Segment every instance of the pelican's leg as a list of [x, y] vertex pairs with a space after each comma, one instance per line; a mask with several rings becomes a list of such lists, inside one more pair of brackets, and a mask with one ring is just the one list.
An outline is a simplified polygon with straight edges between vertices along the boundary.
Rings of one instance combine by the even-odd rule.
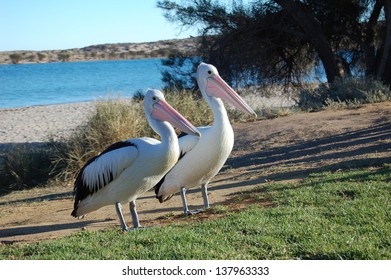
[[115, 205], [117, 214], [120, 220], [122, 230], [124, 231], [128, 231], [128, 226], [127, 228], [126, 223], [124, 217], [122, 213], [122, 206], [120, 202], [117, 202]]
[[186, 190], [183, 186], [181, 189], [181, 195], [183, 206], [184, 214], [187, 215], [192, 215], [197, 214], [202, 211], [201, 209], [193, 210], [189, 210], [187, 203], [186, 196]]
[[204, 204], [204, 208], [208, 208], [210, 207], [209, 202], [208, 195], [207, 191], [208, 183], [206, 183], [202, 185], [201, 188]]
[[186, 197], [186, 190], [183, 186], [181, 189], [181, 195], [183, 206], [183, 210], [185, 215], [190, 215], [192, 214], [190, 210], [188, 208]]
[[133, 223], [133, 227], [134, 229], [139, 228], [141, 228], [141, 224], [140, 226], [138, 215], [136, 209], [136, 204], [135, 200], [134, 200], [129, 203], [129, 205], [130, 211]]

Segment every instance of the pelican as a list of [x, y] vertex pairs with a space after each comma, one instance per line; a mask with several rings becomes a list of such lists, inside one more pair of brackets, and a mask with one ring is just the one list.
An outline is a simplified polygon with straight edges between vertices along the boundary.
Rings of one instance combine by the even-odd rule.
[[157, 90], [148, 90], [144, 98], [144, 109], [146, 118], [154, 131], [160, 135], [161, 141], [146, 137], [131, 139], [113, 144], [97, 156], [89, 160], [79, 172], [75, 181], [74, 190], [75, 197], [74, 208], [71, 215], [75, 217], [81, 217], [104, 206], [114, 204], [120, 221], [122, 230], [129, 231], [122, 213], [122, 203], [129, 203], [130, 211], [133, 223], [133, 228], [141, 228], [136, 209], [136, 199], [159, 182], [166, 172], [170, 170], [178, 160], [180, 153], [178, 139], [174, 129], [171, 124], [184, 132], [199, 138], [200, 132], [193, 125], [166, 102], [163, 93]]
[[213, 65], [202, 63], [198, 66], [196, 78], [202, 95], [212, 110], [214, 120], [211, 126], [197, 128], [202, 132], [202, 138], [198, 138], [191, 135], [183, 134], [179, 136], [180, 156], [178, 161], [174, 167], [167, 173], [155, 187], [156, 196], [161, 203], [171, 198], [175, 193], [180, 192], [185, 215], [198, 213], [201, 210], [190, 211], [188, 207], [185, 194], [187, 189], [193, 188], [201, 186], [202, 195], [205, 209], [209, 207], [209, 201], [207, 191], [208, 184], [213, 177], [219, 172], [232, 150], [234, 142], [234, 134], [225, 108], [222, 100], [226, 101], [241, 111], [245, 113], [256, 115], [248, 104], [220, 77], [217, 70]]

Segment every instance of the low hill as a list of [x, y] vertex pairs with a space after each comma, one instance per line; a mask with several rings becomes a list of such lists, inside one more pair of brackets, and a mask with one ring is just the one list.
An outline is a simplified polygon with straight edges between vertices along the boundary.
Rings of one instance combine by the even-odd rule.
[[102, 44], [89, 46], [82, 48], [78, 48], [63, 50], [26, 51], [12, 51], [0, 52], [0, 64], [36, 63], [56, 62], [75, 61], [115, 60], [122, 59], [158, 58], [168, 56], [179, 52], [188, 55], [195, 55], [196, 53], [199, 42], [199, 38], [189, 38], [185, 39], [165, 40], [155, 42], [135, 43]]

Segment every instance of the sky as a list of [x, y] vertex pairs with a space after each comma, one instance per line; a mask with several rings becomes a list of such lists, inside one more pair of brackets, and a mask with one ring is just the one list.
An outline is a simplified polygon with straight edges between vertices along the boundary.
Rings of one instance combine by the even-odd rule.
[[97, 44], [114, 43], [127, 43], [148, 42], [160, 40], [185, 38], [197, 34], [196, 30], [180, 30], [177, 24], [168, 22], [163, 15], [163, 11], [156, 7], [157, 0], [0, 0], [0, 51], [31, 50], [58, 50], [84, 47]]

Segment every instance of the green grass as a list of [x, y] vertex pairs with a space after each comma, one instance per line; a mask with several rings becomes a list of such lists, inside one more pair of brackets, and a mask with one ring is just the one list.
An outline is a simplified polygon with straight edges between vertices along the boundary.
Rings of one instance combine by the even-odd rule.
[[219, 217], [196, 223], [193, 216], [187, 218], [191, 223], [174, 223], [169, 225], [138, 230], [122, 234], [117, 228], [94, 232], [84, 231], [62, 239], [31, 244], [0, 245], [0, 259], [391, 259], [391, 169], [389, 165], [381, 168], [368, 168], [342, 172], [313, 174], [299, 183], [271, 183], [260, 186], [249, 192], [238, 194], [238, 200], [247, 205], [244, 211], [230, 210], [229, 206], [220, 206], [209, 214], [219, 213]]

